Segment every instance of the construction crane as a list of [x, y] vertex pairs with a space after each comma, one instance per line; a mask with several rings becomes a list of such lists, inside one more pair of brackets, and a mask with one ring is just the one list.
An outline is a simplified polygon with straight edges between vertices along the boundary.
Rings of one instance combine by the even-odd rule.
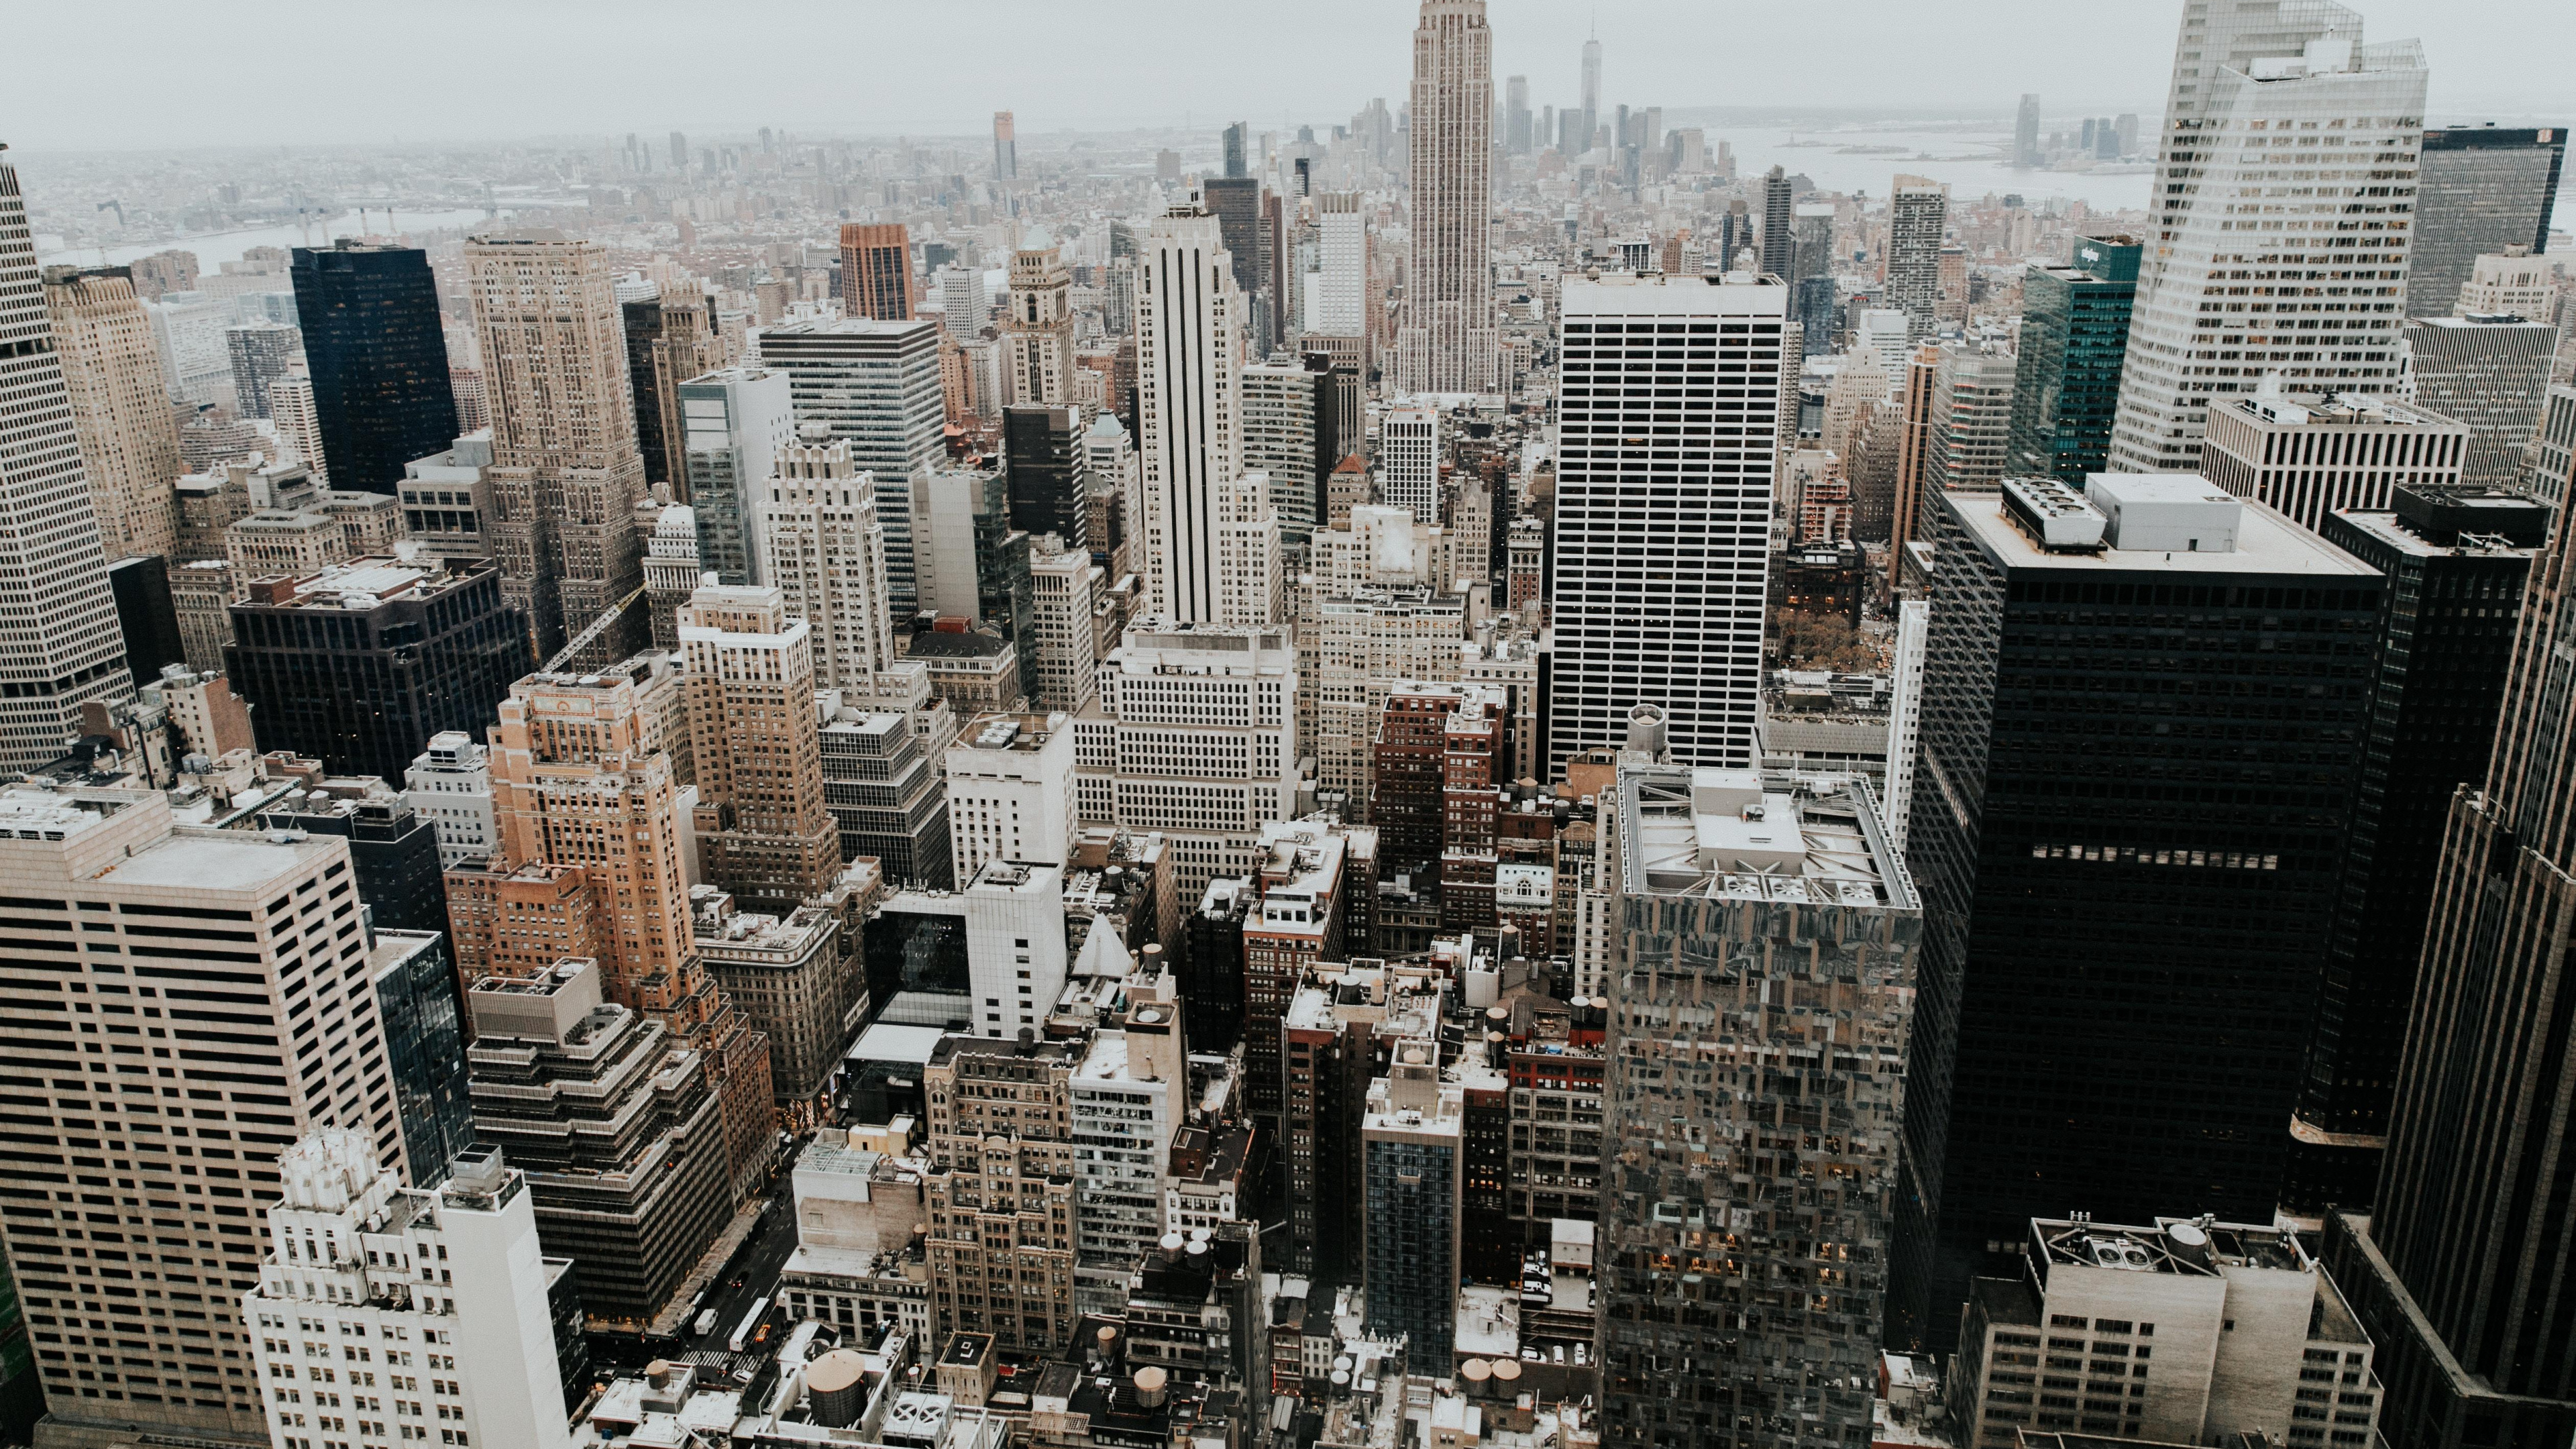
[[613, 627], [647, 592], [646, 587], [638, 586], [634, 591], [604, 612], [544, 663], [539, 672], [551, 673], [561, 671], [582, 651]]

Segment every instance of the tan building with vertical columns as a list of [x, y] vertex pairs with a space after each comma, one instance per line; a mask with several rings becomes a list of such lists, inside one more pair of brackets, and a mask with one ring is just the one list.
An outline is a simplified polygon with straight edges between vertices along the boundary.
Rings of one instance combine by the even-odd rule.
[[136, 555], [171, 556], [176, 525], [173, 483], [185, 470], [180, 456], [176, 414], [168, 399], [163, 365], [150, 320], [136, 294], [129, 268], [47, 267], [43, 286], [105, 555], [110, 561]]
[[750, 907], [786, 914], [801, 902], [827, 893], [841, 868], [835, 822], [825, 806], [810, 624], [789, 616], [782, 591], [773, 586], [710, 586], [700, 588], [679, 613], [679, 631], [690, 698], [691, 731], [700, 796], [695, 827], [706, 878]]

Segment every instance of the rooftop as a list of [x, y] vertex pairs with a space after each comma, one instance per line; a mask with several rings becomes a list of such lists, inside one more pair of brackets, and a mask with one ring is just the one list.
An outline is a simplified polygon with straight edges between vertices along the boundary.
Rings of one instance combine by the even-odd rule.
[[1618, 804], [1625, 892], [1913, 909], [1917, 904], [1904, 866], [1884, 836], [1875, 798], [1858, 779], [1790, 787], [1752, 771], [1666, 766], [1622, 767]]
[[243, 607], [367, 610], [393, 598], [430, 598], [491, 569], [491, 564], [477, 560], [466, 567], [452, 570], [440, 562], [417, 563], [390, 556], [373, 556], [326, 568], [314, 576], [256, 583]]
[[[2232, 552], [2104, 548], [2093, 552], [2060, 552], [2047, 550], [2007, 518], [2003, 493], [1944, 492], [1940, 497], [1974, 539], [2007, 568], [2114, 573], [2152, 572], [2179, 575], [2303, 575], [2325, 580], [2375, 579], [2376, 571], [2318, 539], [2269, 506], [2243, 499]], [[2194, 476], [2190, 482], [2214, 491], [2216, 486]]]

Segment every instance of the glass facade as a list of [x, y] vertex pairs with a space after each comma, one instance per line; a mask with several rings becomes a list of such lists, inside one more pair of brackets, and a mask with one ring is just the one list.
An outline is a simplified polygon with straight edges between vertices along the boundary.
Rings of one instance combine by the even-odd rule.
[[436, 932], [379, 931], [375, 955], [375, 988], [411, 1185], [426, 1188], [443, 1183], [454, 1160], [475, 1138], [456, 976], [443, 936]]
[[2074, 266], [2030, 268], [2024, 279], [2024, 319], [2013, 386], [2012, 417], [2004, 464], [2005, 476], [2052, 476], [2080, 486], [2088, 473], [2105, 471], [2127, 345], [2142, 247], [2133, 240], [2085, 237], [2076, 242]]
[[345, 241], [330, 249], [297, 248], [292, 251], [291, 273], [325, 459], [334, 488], [392, 494], [408, 462], [446, 450], [457, 432], [457, 416], [435, 287], [425, 251]]
[[2409, 265], [2406, 311], [2409, 316], [2449, 316], [2480, 254], [2501, 252], [2506, 245], [2526, 245], [2535, 253], [2546, 252], [2553, 207], [2563, 167], [2567, 131], [2563, 128], [2499, 128], [2489, 126], [2425, 131], [2415, 208], [2416, 225]]
[[1454, 1340], [1456, 1287], [1449, 1274], [1456, 1261], [1460, 1206], [1457, 1141], [1453, 1121], [1448, 1141], [1371, 1139], [1363, 1142], [1365, 1234], [1364, 1276], [1367, 1331], [1383, 1338], [1400, 1332], [1407, 1336], [1411, 1363], [1448, 1365]]

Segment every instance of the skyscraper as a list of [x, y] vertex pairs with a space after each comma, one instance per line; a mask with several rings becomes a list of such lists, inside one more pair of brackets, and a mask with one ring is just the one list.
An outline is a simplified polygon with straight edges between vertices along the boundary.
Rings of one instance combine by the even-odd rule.
[[80, 731], [81, 707], [91, 701], [119, 701], [132, 691], [101, 536], [83, 466], [82, 442], [60, 345], [54, 338], [15, 169], [0, 159], [0, 335], [13, 339], [0, 359], [0, 455], [0, 767], [32, 768], [57, 758]]
[[2388, 510], [2339, 509], [2324, 517], [2322, 537], [2385, 575], [2368, 721], [2319, 1008], [2313, 1019], [2281, 1203], [2295, 1214], [2319, 1214], [2334, 1206], [2364, 1212], [2374, 1200], [2452, 797], [2486, 776], [2529, 572], [2549, 527], [2548, 509], [2517, 494], [2465, 488], [2399, 488]]
[[691, 503], [678, 386], [724, 364], [725, 344], [711, 301], [700, 284], [691, 281], [660, 289], [656, 296], [620, 302], [639, 451], [647, 483], [671, 485], [680, 501]]
[[2329, 1214], [2325, 1255], [2379, 1349], [2386, 1394], [2381, 1431], [2394, 1449], [2452, 1449], [2469, 1444], [2527, 1449], [2564, 1440], [2576, 1425], [2576, 1377], [2557, 1310], [2571, 1283], [2566, 1196], [2551, 1185], [2567, 1139], [2566, 967], [2562, 928], [2569, 868], [2576, 867], [2566, 770], [2576, 718], [2563, 689], [2567, 644], [2576, 616], [2570, 529], [2563, 526], [2531, 569], [2492, 757], [2482, 781], [2452, 795], [2373, 1215]]
[[1238, 121], [1224, 128], [1221, 137], [1223, 177], [1227, 179], [1247, 179], [1250, 175], [1247, 156], [1248, 122]]
[[[1637, 1124], [1601, 1162], [1601, 1216], [1593, 1262], [1601, 1325], [1603, 1444], [1702, 1448], [1866, 1441], [1889, 1284], [1885, 1254], [1854, 1249], [1892, 1237], [1921, 909], [1865, 785], [1823, 793], [1770, 791], [1758, 772], [1652, 765], [1620, 768], [1616, 792], [1602, 803], [1613, 931], [1602, 1121]], [[1801, 1290], [1739, 1314], [1673, 1312], [1668, 1305], [1693, 1299], [1709, 1266], [1701, 1247], [1722, 1239], [1728, 1277], [1752, 1283], [1802, 1277]], [[1767, 1124], [1800, 1119], [1804, 1152], [1775, 1151]], [[1807, 1194], [1796, 1186], [1830, 1178], [1839, 1191]], [[1677, 1073], [1677, 1059], [1707, 1064]]]
[[[2376, 213], [2378, 198], [2415, 180], [2426, 79], [2420, 46], [2411, 41], [2365, 47], [2360, 15], [2331, 0], [2204, 0], [2185, 12], [2156, 183], [2155, 237], [2144, 258], [2108, 466], [2130, 472], [2188, 472], [2195, 466], [2209, 402], [2250, 391], [2263, 376], [2277, 371], [2294, 390], [2377, 393], [2397, 387], [2400, 317], [2368, 308], [2403, 302], [2410, 251], [2405, 219]], [[2311, 196], [2259, 214], [2239, 214], [2232, 200], [2250, 188], [2285, 184], [2300, 174], [2298, 142], [2318, 142], [2313, 154], [2372, 157], [2319, 174]], [[2344, 288], [2346, 311], [2291, 318], [2281, 312], [2312, 286]], [[2357, 230], [2336, 236], [2314, 230], [2323, 220], [2350, 217]], [[2223, 310], [2236, 284], [2249, 285], [2247, 312]], [[2320, 321], [2314, 336], [2290, 322]]]
[[940, 268], [936, 275], [942, 304], [943, 326], [950, 336], [962, 342], [975, 340], [991, 322], [991, 308], [981, 267], [954, 262]]
[[1587, 151], [1593, 148], [1600, 114], [1601, 78], [1601, 47], [1596, 34], [1587, 38], [1581, 51], [1580, 100], [1581, 131], [1576, 151]]
[[1942, 492], [1926, 500], [1938, 559], [1907, 850], [1927, 921], [1906, 1093], [1906, 1184], [1900, 1193], [1890, 1340], [1947, 1347], [1968, 1284], [1994, 1243], [2015, 1243], [2031, 1217], [2083, 1201], [2107, 1217], [2138, 1221], [2147, 1201], [2236, 1220], [2268, 1220], [2279, 1191], [2307, 1024], [2324, 958], [2368, 692], [2359, 677], [2386, 585], [2377, 573], [2259, 504], [2242, 503], [2200, 478], [2097, 474], [2086, 495], [2053, 480], [2008, 479], [1997, 493]]
[[2518, 244], [2545, 253], [2556, 197], [2561, 181], [2568, 133], [2566, 128], [2497, 128], [2491, 125], [2428, 130], [2423, 134], [2412, 252], [2407, 279], [2407, 315], [2414, 317], [2440, 316], [2451, 312], [2478, 256]]
[[1763, 211], [1760, 236], [1760, 272], [1787, 280], [1792, 275], [1795, 254], [1794, 219], [1791, 186], [1782, 168], [1775, 164], [1767, 173], [1763, 183]]
[[1032, 535], [1054, 534], [1065, 547], [1087, 550], [1091, 483], [1080, 409], [1070, 407], [1023, 405], [1004, 410], [1004, 465], [1008, 481], [1011, 525]]
[[[252, 1360], [260, 1337], [222, 1288], [258, 1280], [262, 1250], [245, 1215], [274, 1192], [247, 1174], [272, 1170], [279, 1145], [262, 1139], [283, 1125], [335, 1126], [366, 1133], [379, 1162], [404, 1161], [385, 1042], [372, 993], [348, 985], [363, 974], [372, 943], [346, 890], [349, 843], [336, 837], [179, 829], [161, 791], [14, 789], [0, 796], [0, 882], [17, 935], [2, 947], [14, 1007], [0, 1018], [1, 1090], [21, 1152], [119, 1161], [136, 1209], [163, 1219], [162, 1241], [90, 1217], [32, 1165], [17, 1175], [0, 1224], [60, 1443], [133, 1443], [152, 1433], [252, 1444], [267, 1440], [267, 1422]], [[94, 1020], [75, 1006], [128, 1005], [139, 988], [204, 991], [222, 1017], [165, 1018], [146, 1048], [96, 1059], [136, 1069], [117, 1074], [89, 1072], [71, 1023]], [[118, 1232], [116, 1271], [137, 1273], [137, 1283], [85, 1274], [64, 1250], [70, 1232]], [[201, 1296], [187, 1301], [119, 1292], [144, 1280]], [[184, 1106], [195, 1145], [163, 1127]], [[225, 1132], [235, 1159], [201, 1156]], [[7, 271], [35, 290], [33, 266]], [[109, 1337], [115, 1353], [96, 1351], [92, 1335]]]
[[914, 316], [914, 290], [908, 230], [904, 223], [844, 223], [840, 228], [841, 298], [846, 317], [895, 321], [906, 321]]
[[2020, 170], [2038, 166], [2042, 159], [2040, 152], [2040, 97], [2033, 92], [2021, 95], [2016, 117], [2014, 154], [2013, 165]]
[[1014, 253], [1009, 274], [1006, 313], [1002, 323], [1005, 404], [1059, 405], [1069, 401], [1072, 382], [1074, 314], [1069, 302], [1071, 275], [1059, 248], [1041, 231]]
[[112, 561], [140, 555], [171, 556], [176, 532], [172, 484], [183, 471], [175, 411], [170, 405], [151, 325], [126, 267], [83, 269], [46, 267], [43, 285], [84, 472], [106, 559]]
[[1204, 212], [1182, 209], [1152, 222], [1145, 241], [1138, 295], [1138, 411], [1140, 423], [1148, 613], [1176, 621], [1212, 621], [1219, 617], [1220, 581], [1216, 575], [1216, 492], [1240, 473], [1240, 371], [1242, 299], [1229, 269], [1218, 219]]
[[[1619, 278], [1565, 283], [1560, 312], [1563, 393], [1551, 611], [1556, 643], [1548, 777], [1574, 752], [1622, 743], [1631, 709], [1648, 702], [1669, 712], [1673, 757], [1683, 763], [1744, 769], [1753, 765], [1776, 435], [1786, 385], [1801, 361], [1795, 347], [1783, 351], [1787, 289], [1772, 279], [1713, 285], [1701, 278]], [[1684, 378], [1742, 375], [1741, 397], [1679, 396]], [[1683, 341], [1667, 358], [1627, 349], [1631, 337]]]
[[685, 172], [688, 165], [688, 144], [685, 134], [677, 129], [669, 133], [668, 144], [668, 163], [671, 170]]
[[1907, 314], [1910, 335], [1919, 339], [1933, 332], [1941, 296], [1939, 261], [1946, 225], [1948, 186], [1921, 177], [1898, 175], [1889, 202], [1889, 236], [1887, 258], [1887, 302]]
[[[426, 254], [420, 249], [341, 238], [330, 249], [294, 248], [290, 267], [324, 457], [335, 488], [391, 493], [402, 478], [405, 463], [444, 450], [457, 433], [457, 415], [436, 291]], [[493, 379], [494, 396], [506, 394], [508, 384]], [[486, 376], [495, 369], [486, 338]]]
[[2142, 245], [2134, 238], [2116, 235], [2078, 237], [2071, 266], [2031, 266], [2024, 275], [2024, 316], [2017, 351], [2010, 434], [2004, 463], [2007, 476], [2054, 476], [2074, 485], [2105, 467], [2128, 339]]
[[885, 569], [894, 608], [907, 615], [916, 605], [914, 515], [927, 507], [927, 479], [944, 459], [944, 418], [939, 375], [939, 329], [926, 321], [890, 322], [848, 318], [830, 321], [794, 322], [762, 330], [757, 341], [761, 363], [787, 373], [795, 422], [824, 424], [824, 439], [848, 442], [852, 466], [875, 481], [879, 524], [885, 531]]
[[[549, 230], [476, 236], [466, 241], [465, 262], [493, 411], [493, 465], [487, 472], [495, 514], [490, 528], [507, 598], [525, 614], [541, 660], [642, 586], [642, 542], [635, 529], [634, 509], [644, 492], [643, 466], [637, 449], [622, 327], [605, 247]], [[602, 645], [602, 658], [621, 658], [629, 642], [612, 634]], [[408, 455], [419, 458], [444, 446], [443, 441]]]
[[812, 639], [819, 622], [791, 615], [779, 587], [717, 586], [700, 588], [679, 611], [679, 635], [686, 661], [693, 766], [699, 793], [695, 831], [705, 877], [746, 905], [785, 918], [803, 901], [826, 894], [841, 870], [835, 823], [825, 807], [814, 695], [817, 686]]
[[1240, 298], [1237, 319], [1243, 353], [1247, 358], [1267, 355], [1268, 271], [1267, 241], [1262, 223], [1263, 189], [1258, 179], [1241, 174], [1203, 180], [1199, 193], [1205, 209], [1219, 221], [1221, 239]]
[[1320, 193], [1315, 199], [1317, 242], [1317, 267], [1306, 287], [1302, 346], [1327, 352], [1338, 360], [1364, 364], [1370, 329], [1367, 228], [1360, 195], [1355, 192]]
[[1016, 157], [1015, 124], [1013, 112], [1005, 110], [995, 112], [993, 118], [994, 173], [996, 181], [1006, 186], [1018, 179]]
[[1533, 151], [1533, 118], [1530, 106], [1529, 78], [1523, 74], [1507, 78], [1504, 112], [1505, 144], [1510, 155], [1527, 155]]
[[705, 373], [681, 382], [675, 390], [681, 418], [680, 465], [694, 512], [701, 570], [713, 571], [725, 585], [765, 582], [759, 512], [777, 455], [794, 437], [789, 381], [783, 370], [740, 365]]
[[773, 474], [761, 487], [756, 513], [763, 552], [761, 580], [781, 589], [789, 613], [814, 625], [813, 670], [818, 688], [864, 690], [895, 661], [894, 624], [887, 595], [884, 535], [872, 480], [853, 468], [847, 441], [790, 445], [777, 452]]
[[2467, 426], [2471, 435], [2461, 468], [2461, 483], [2477, 488], [2513, 488], [2521, 485], [2530, 464], [2526, 452], [2538, 429], [2560, 334], [2551, 319], [2487, 315], [2434, 316], [2411, 319], [2404, 327], [2420, 406]]
[[[1498, 334], [1494, 324], [1489, 251], [1492, 93], [1491, 38], [1483, 0], [1422, 0], [1414, 38], [1410, 117], [1411, 251], [1403, 325], [1398, 334], [1395, 389], [1412, 393], [1492, 392], [1500, 388]], [[1597, 43], [1587, 49], [1590, 88], [1597, 90]]]

